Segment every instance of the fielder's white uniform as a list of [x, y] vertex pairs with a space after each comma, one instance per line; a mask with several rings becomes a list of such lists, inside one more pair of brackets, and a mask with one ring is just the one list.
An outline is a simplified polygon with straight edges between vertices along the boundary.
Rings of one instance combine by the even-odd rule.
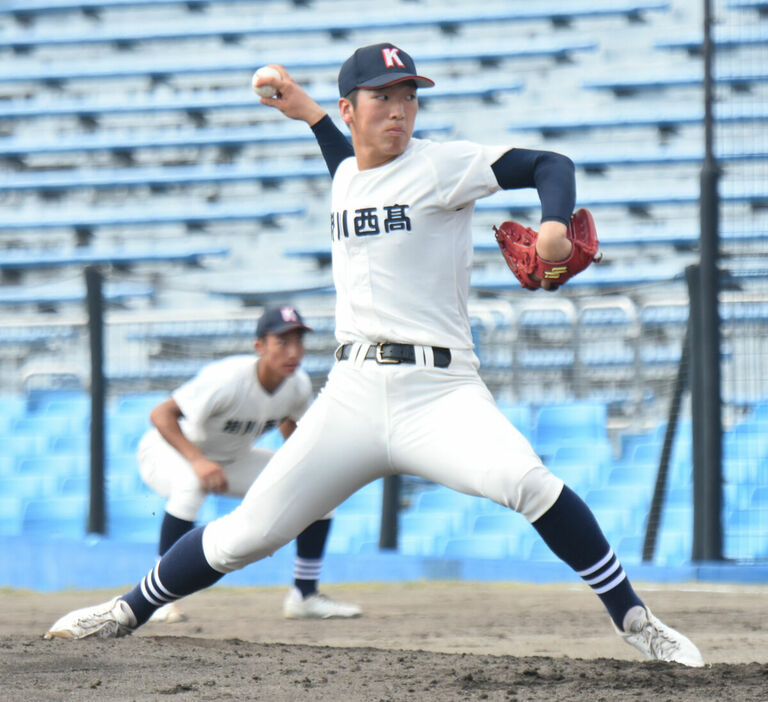
[[[259, 382], [256, 371], [258, 359], [254, 355], [230, 356], [208, 364], [194, 377], [171, 394], [183, 414], [179, 424], [186, 438], [196, 445], [208, 459], [218, 463], [226, 475], [228, 486], [227, 495], [243, 497], [275, 452], [252, 446], [257, 438], [286, 419], [299, 420], [312, 402], [312, 389], [309, 377], [300, 369], [284, 379], [274, 393], [267, 392]], [[143, 436], [138, 449], [139, 470], [143, 480], [151, 489], [167, 499], [166, 512], [180, 519], [194, 522], [207, 495], [188, 461], [162, 437], [157, 429], [151, 429]]]
[[[206, 558], [213, 568], [226, 573], [272, 553], [368, 482], [390, 474], [410, 473], [469, 494], [488, 497], [523, 514], [530, 521], [535, 521], [554, 504], [564, 483], [545, 468], [525, 438], [501, 414], [478, 374], [479, 363], [473, 351], [467, 307], [473, 246], [470, 224], [475, 201], [500, 189], [490, 165], [508, 150], [508, 146], [487, 147], [467, 142], [437, 143], [413, 138], [405, 152], [384, 166], [360, 171], [353, 156], [340, 163], [332, 183], [332, 241], [333, 271], [337, 294], [337, 341], [353, 345], [349, 359], [337, 362], [329, 375], [328, 382], [295, 431], [258, 478], [237, 510], [209, 524], [202, 538]], [[377, 342], [416, 344], [416, 364], [380, 364], [363, 356]], [[452, 357], [449, 368], [433, 366], [432, 346], [450, 348]]]

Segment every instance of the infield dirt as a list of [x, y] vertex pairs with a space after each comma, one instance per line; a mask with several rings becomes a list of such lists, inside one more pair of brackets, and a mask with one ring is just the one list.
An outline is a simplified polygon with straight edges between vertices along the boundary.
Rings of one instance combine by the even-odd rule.
[[211, 588], [181, 602], [189, 620], [174, 625], [149, 623], [133, 635], [119, 640], [43, 641], [42, 634], [58, 617], [70, 610], [109, 599], [116, 591], [41, 593], [0, 590], [0, 673], [3, 700], [172, 700], [365, 701], [424, 701], [502, 700], [520, 702], [658, 700], [674, 702], [765, 702], [768, 698], [768, 586], [693, 585], [637, 585], [638, 592], [662, 620], [684, 632], [698, 645], [710, 666], [701, 670], [648, 661], [618, 638], [597, 598], [582, 585], [523, 585], [507, 583], [434, 582], [325, 586], [327, 595], [360, 603], [365, 615], [357, 620], [297, 621], [283, 619], [280, 608], [286, 588]]

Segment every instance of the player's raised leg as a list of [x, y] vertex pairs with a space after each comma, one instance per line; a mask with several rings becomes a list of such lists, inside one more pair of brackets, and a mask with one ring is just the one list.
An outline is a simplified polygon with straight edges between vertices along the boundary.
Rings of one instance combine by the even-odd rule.
[[[704, 665], [701, 654], [688, 638], [659, 622], [636, 594], [619, 560], [606, 539], [589, 507], [557, 477], [543, 466], [528, 442], [508, 421], [496, 407], [490, 394], [480, 381], [462, 377], [457, 374], [453, 382], [453, 392], [446, 392], [447, 380], [434, 388], [441, 395], [424, 404], [428, 411], [408, 409], [398, 423], [404, 436], [396, 441], [398, 463], [404, 470], [470, 494], [483, 495], [520, 513], [530, 522], [554, 553], [578, 573], [604, 604], [617, 630], [625, 640], [651, 658], [694, 666]], [[432, 392], [428, 376], [422, 381], [418, 372], [403, 381], [411, 391], [425, 398]]]

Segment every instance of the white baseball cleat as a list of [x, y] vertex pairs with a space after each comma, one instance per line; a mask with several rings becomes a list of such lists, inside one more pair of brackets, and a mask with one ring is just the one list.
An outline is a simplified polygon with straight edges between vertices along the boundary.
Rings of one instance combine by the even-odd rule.
[[358, 605], [333, 600], [318, 592], [303, 599], [299, 589], [292, 588], [286, 597], [283, 604], [283, 613], [286, 618], [293, 619], [314, 619], [347, 618], [359, 617], [363, 612]]
[[175, 602], [170, 602], [157, 609], [151, 616], [149, 621], [153, 622], [170, 624], [184, 621], [188, 618], [181, 610]]
[[43, 637], [47, 639], [59, 638], [68, 639], [81, 639], [89, 637], [102, 638], [116, 638], [131, 634], [137, 625], [137, 621], [129, 606], [122, 600], [116, 597], [108, 602], [72, 611], [58, 620]]
[[686, 666], [695, 667], [701, 667], [705, 665], [703, 658], [699, 650], [687, 637], [661, 622], [647, 607], [635, 606], [626, 615], [624, 621], [624, 632], [619, 632], [625, 641], [646, 655], [650, 659], [679, 663]]

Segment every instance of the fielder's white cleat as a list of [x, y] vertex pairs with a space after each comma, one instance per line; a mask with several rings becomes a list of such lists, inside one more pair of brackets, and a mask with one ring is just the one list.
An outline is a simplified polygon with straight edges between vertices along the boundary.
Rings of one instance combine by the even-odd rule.
[[361, 608], [356, 604], [335, 601], [318, 592], [303, 599], [300, 591], [293, 587], [286, 597], [283, 604], [283, 613], [286, 618], [293, 619], [314, 619], [347, 618], [359, 617], [362, 612]]
[[68, 639], [81, 639], [89, 637], [102, 638], [117, 638], [131, 634], [137, 625], [137, 621], [129, 606], [121, 599], [116, 597], [108, 602], [72, 611], [58, 620], [43, 637], [47, 639], [59, 638]]
[[701, 667], [705, 665], [703, 658], [699, 650], [687, 637], [661, 622], [647, 607], [635, 606], [625, 615], [624, 624], [624, 632], [619, 632], [625, 641], [643, 653], [649, 658], [669, 662], [673, 662], [692, 667]]
[[157, 609], [151, 616], [149, 621], [153, 622], [170, 624], [184, 621], [188, 618], [181, 610], [175, 602], [170, 602]]

